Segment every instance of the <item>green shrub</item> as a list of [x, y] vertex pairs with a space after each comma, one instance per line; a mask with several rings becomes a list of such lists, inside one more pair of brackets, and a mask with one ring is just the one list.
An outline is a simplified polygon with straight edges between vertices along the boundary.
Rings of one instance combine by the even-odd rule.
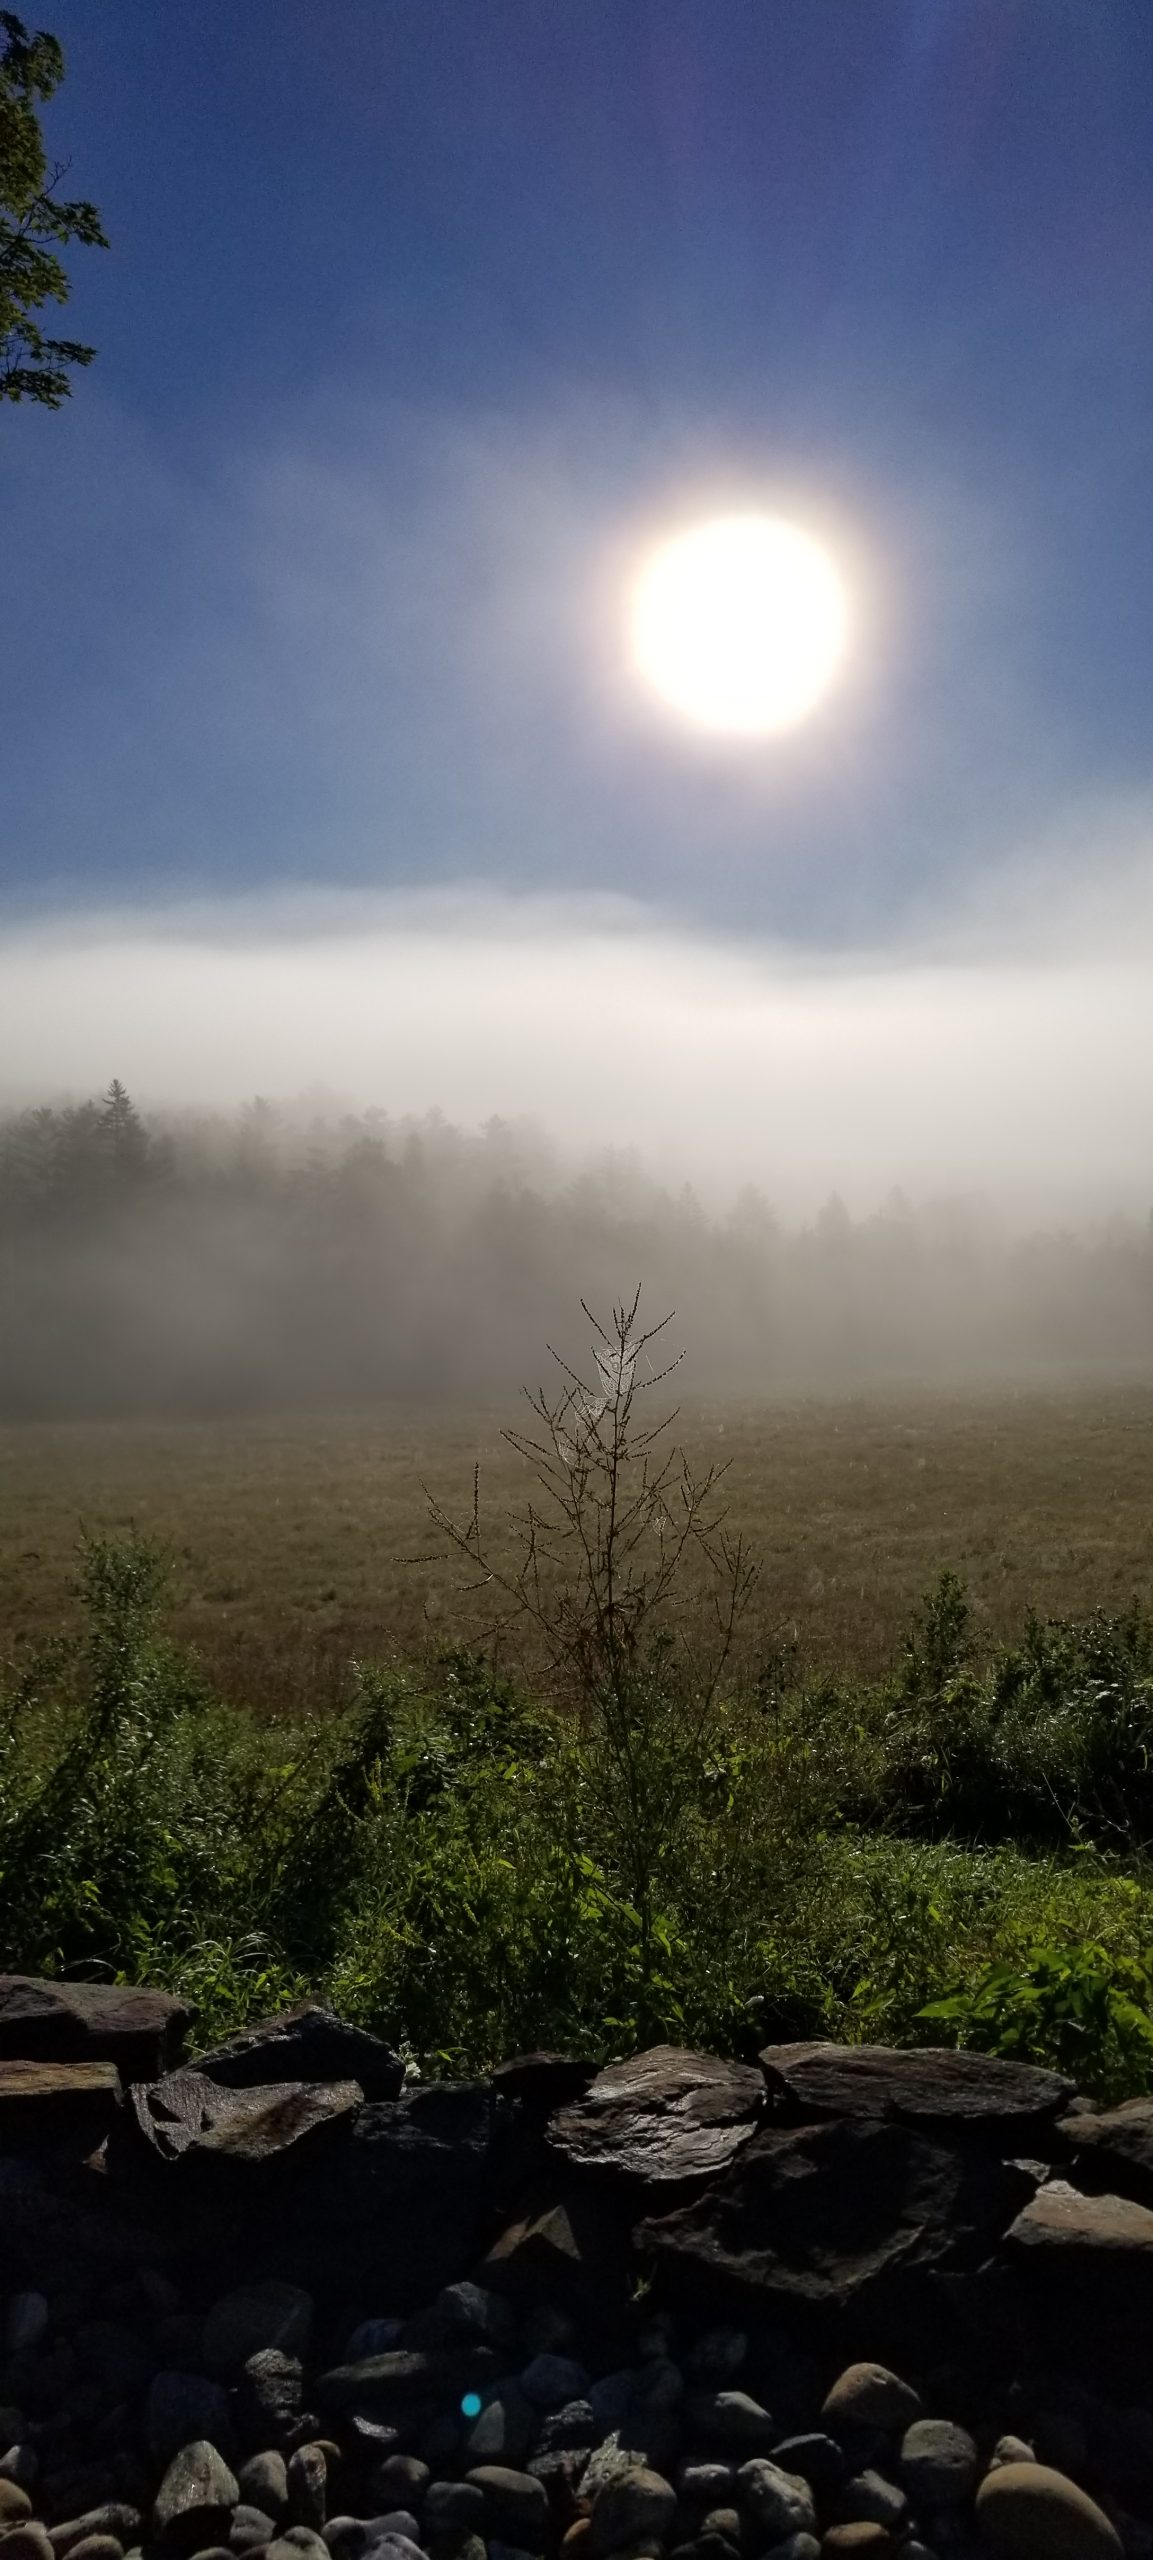
[[958, 2042], [1005, 2057], [1048, 2065], [1069, 2075], [1082, 2088], [1109, 2101], [1153, 2087], [1153, 1970], [1148, 1960], [1119, 1954], [1096, 1943], [1085, 1942], [1060, 1949], [1034, 1948], [1023, 1967], [1007, 1961], [989, 1966], [977, 1980], [926, 2006], [918, 2013], [925, 2022], [953, 2028]]
[[[678, 1691], [629, 1678], [629, 1729], [607, 1747], [567, 1701], [542, 1703], [481, 1651], [454, 1648], [406, 1673], [359, 1665], [342, 1712], [277, 1726], [221, 1703], [162, 1633], [163, 1562], [145, 1542], [84, 1547], [77, 1624], [9, 1674], [0, 1696], [0, 1965], [54, 1971], [98, 1957], [124, 1978], [171, 1984], [196, 2003], [204, 2041], [313, 1987], [402, 2046], [424, 2072], [472, 2071], [515, 2049], [545, 2044], [607, 2059], [656, 2036], [750, 2056], [767, 2040], [818, 2034], [920, 2041], [935, 2034], [1055, 2061], [1100, 2094], [1150, 2084], [1147, 1951], [1153, 1944], [1153, 1883], [1139, 1844], [1120, 1846], [1114, 1807], [1142, 1782], [1150, 1633], [1136, 1614], [1072, 1629], [1029, 1624], [1019, 1644], [980, 1663], [957, 1585], [923, 1610], [890, 1680], [871, 1688], [811, 1682], [785, 1660], [756, 1682], [720, 1684], [702, 1716], [692, 1713], [688, 1645], [677, 1656]], [[623, 1773], [638, 1772], [641, 1864]], [[1043, 1775], [1064, 1810], [1045, 1835]]]

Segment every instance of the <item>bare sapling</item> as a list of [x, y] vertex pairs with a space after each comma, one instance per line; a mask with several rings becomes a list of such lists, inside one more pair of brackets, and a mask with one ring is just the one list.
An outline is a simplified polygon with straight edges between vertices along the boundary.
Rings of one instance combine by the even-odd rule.
[[742, 1536], [730, 1530], [720, 1491], [725, 1465], [697, 1474], [672, 1436], [676, 1408], [649, 1422], [647, 1398], [666, 1383], [684, 1356], [653, 1357], [672, 1318], [638, 1331], [640, 1288], [628, 1304], [615, 1305], [607, 1327], [580, 1301], [594, 1332], [592, 1384], [549, 1346], [558, 1376], [552, 1389], [525, 1390], [533, 1426], [503, 1434], [532, 1470], [528, 1503], [494, 1543], [482, 1525], [478, 1469], [471, 1516], [460, 1524], [430, 1497], [430, 1517], [469, 1569], [467, 1588], [492, 1599], [491, 1635], [534, 1632], [559, 1700], [578, 1718], [584, 1775], [636, 1923], [640, 2006], [656, 2014], [650, 1997], [661, 1962], [662, 1885], [700, 1792], [727, 1669], [760, 1569]]

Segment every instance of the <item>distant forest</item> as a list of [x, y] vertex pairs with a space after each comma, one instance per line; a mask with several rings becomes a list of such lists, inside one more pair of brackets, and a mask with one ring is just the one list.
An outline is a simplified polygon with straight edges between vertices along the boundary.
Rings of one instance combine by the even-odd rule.
[[1014, 1236], [980, 1202], [909, 1203], [898, 1195], [860, 1219], [833, 1198], [809, 1224], [785, 1226], [767, 1199], [748, 1189], [723, 1216], [708, 1216], [692, 1192], [661, 1188], [632, 1159], [611, 1157], [575, 1174], [532, 1127], [492, 1121], [473, 1133], [435, 1116], [402, 1123], [377, 1112], [313, 1120], [257, 1102], [231, 1116], [143, 1118], [118, 1082], [98, 1101], [0, 1115], [0, 1410], [7, 1418], [280, 1409], [367, 1400], [489, 1402], [542, 1373], [545, 1340], [584, 1343], [577, 1295], [603, 1305], [642, 1282], [651, 1315], [675, 1307], [688, 1393], [758, 1396], [892, 1384], [1052, 1383], [1153, 1373], [1153, 1229], [1132, 1221]]

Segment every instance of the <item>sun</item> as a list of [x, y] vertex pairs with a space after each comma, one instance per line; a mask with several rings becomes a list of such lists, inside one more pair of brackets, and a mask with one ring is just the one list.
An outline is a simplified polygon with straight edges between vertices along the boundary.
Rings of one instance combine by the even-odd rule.
[[631, 597], [631, 641], [634, 665], [665, 701], [702, 728], [751, 738], [788, 730], [814, 710], [839, 672], [849, 637], [848, 598], [828, 550], [813, 536], [785, 519], [750, 512], [708, 520], [665, 540], [643, 565]]

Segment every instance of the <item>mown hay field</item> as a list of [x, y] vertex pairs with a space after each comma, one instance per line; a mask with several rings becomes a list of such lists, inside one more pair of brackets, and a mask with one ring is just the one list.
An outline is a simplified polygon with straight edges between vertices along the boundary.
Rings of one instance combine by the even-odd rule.
[[[171, 1628], [199, 1648], [216, 1685], [258, 1710], [278, 1711], [340, 1695], [349, 1658], [420, 1654], [483, 1623], [427, 1526], [423, 1487], [464, 1517], [479, 1463], [483, 1503], [496, 1528], [526, 1494], [526, 1467], [500, 1437], [514, 1413], [440, 1414], [399, 1410], [358, 1415], [169, 1423], [25, 1425], [0, 1430], [0, 1654], [9, 1656], [64, 1622], [81, 1531], [139, 1530], [166, 1543], [173, 1560]], [[1139, 1389], [936, 1399], [909, 1397], [682, 1409], [677, 1431], [695, 1466], [727, 1460], [730, 1520], [749, 1534], [765, 1563], [748, 1633], [759, 1647], [794, 1640], [807, 1661], [871, 1676], [888, 1661], [917, 1599], [946, 1565], [959, 1571], [990, 1634], [1012, 1634], [1028, 1610], [1067, 1615], [1153, 1597], [1153, 1390]]]

